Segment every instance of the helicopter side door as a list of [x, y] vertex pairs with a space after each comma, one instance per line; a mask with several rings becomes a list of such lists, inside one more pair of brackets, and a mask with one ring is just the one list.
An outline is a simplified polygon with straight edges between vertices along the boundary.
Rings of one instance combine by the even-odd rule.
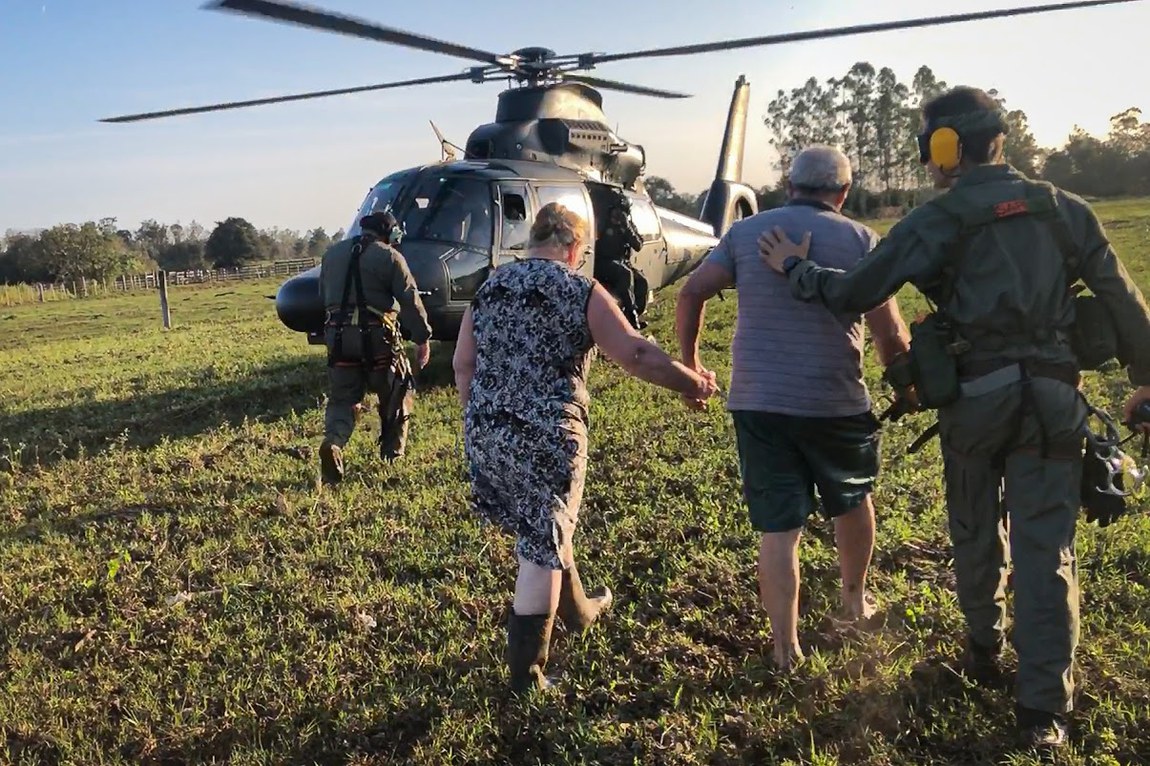
[[534, 216], [526, 181], [499, 181], [496, 185], [497, 225], [498, 240], [494, 249], [492, 266], [495, 268], [518, 259], [522, 259], [526, 255], [530, 229]]
[[648, 280], [650, 290], [664, 286], [673, 267], [666, 262], [668, 252], [657, 213], [652, 203], [643, 196], [626, 193], [631, 205], [631, 217], [643, 241], [643, 248], [633, 256], [633, 262]]
[[[536, 199], [537, 211], [552, 202], [556, 202], [576, 213], [587, 222], [589, 232], [595, 232], [595, 220], [590, 196], [582, 183], [536, 182], [532, 184]], [[578, 270], [588, 277], [593, 277], [595, 236], [590, 233], [584, 246], [583, 261]]]

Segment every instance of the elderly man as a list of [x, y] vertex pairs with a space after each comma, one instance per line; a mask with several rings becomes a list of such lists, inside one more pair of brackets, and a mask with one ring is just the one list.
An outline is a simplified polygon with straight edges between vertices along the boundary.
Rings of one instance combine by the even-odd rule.
[[[816, 486], [824, 514], [833, 520], [842, 581], [841, 604], [847, 621], [871, 616], [875, 607], [864, 585], [874, 543], [874, 511], [870, 495], [879, 469], [878, 425], [862, 375], [863, 343], [862, 317], [853, 313], [840, 314], [791, 298], [787, 280], [764, 264], [757, 244], [759, 236], [777, 226], [797, 238], [808, 230], [817, 233], [808, 258], [824, 266], [847, 270], [864, 257], [880, 239], [874, 231], [843, 216], [840, 211], [851, 185], [851, 167], [845, 155], [833, 147], [811, 146], [795, 156], [788, 183], [789, 204], [735, 223], [678, 294], [676, 319], [683, 364], [704, 375], [698, 348], [705, 302], [721, 290], [734, 286], [738, 297], [737, 324], [732, 348], [733, 374], [727, 404], [734, 423], [745, 499], [753, 528], [761, 534], [758, 567], [760, 596], [772, 628], [774, 661], [785, 669], [803, 658], [797, 635], [799, 583], [798, 543], [803, 526], [816, 507]], [[908, 347], [909, 337], [893, 297], [864, 316], [884, 367]]]

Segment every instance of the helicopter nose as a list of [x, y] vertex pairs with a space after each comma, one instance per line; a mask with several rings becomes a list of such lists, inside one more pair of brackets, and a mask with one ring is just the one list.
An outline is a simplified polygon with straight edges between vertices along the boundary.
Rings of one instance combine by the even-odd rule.
[[322, 333], [325, 315], [319, 283], [319, 269], [316, 267], [289, 279], [281, 285], [275, 297], [275, 307], [280, 321], [290, 329], [300, 332], [311, 333]]

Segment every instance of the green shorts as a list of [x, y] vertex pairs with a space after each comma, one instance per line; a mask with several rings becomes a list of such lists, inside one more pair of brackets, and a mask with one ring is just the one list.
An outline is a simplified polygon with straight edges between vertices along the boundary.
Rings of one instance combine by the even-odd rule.
[[744, 497], [753, 529], [760, 532], [781, 532], [802, 528], [821, 500], [823, 514], [832, 519], [860, 505], [872, 491], [879, 472], [880, 423], [870, 411], [850, 417], [804, 417], [757, 411], [733, 411]]

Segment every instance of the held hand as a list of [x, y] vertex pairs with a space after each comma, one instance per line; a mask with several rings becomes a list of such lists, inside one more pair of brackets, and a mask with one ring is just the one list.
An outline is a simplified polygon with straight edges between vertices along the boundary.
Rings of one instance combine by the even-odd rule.
[[701, 374], [697, 389], [693, 397], [696, 401], [704, 402], [716, 394], [719, 391], [716, 374], [712, 371], [706, 371]]
[[718, 392], [717, 376], [714, 372], [700, 368], [695, 372], [699, 377], [695, 391], [689, 394], [682, 394], [684, 405], [693, 410], [702, 410], [706, 408], [706, 401]]
[[429, 361], [430, 357], [430, 349], [429, 342], [425, 342], [417, 346], [417, 364], [419, 369], [425, 368]]
[[1123, 421], [1134, 429], [1143, 433], [1150, 433], [1150, 421], [1140, 420], [1135, 423], [1136, 411], [1140, 405], [1146, 402], [1150, 402], [1150, 386], [1140, 386], [1131, 396], [1125, 404], [1123, 416]]
[[802, 242], [798, 244], [791, 241], [780, 227], [776, 226], [769, 232], [765, 232], [759, 237], [758, 242], [760, 253], [765, 263], [778, 273], [784, 273], [783, 266], [786, 259], [792, 256], [796, 256], [801, 259], [806, 259], [811, 239], [811, 231], [805, 232]]

